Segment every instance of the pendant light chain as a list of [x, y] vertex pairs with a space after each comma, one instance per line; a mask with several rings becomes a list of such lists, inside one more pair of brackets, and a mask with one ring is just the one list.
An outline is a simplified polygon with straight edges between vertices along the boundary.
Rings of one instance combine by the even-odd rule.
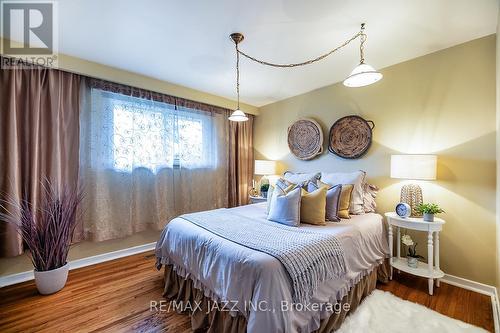
[[240, 107], [240, 86], [239, 79], [240, 81], [239, 64], [239, 56], [240, 52], [238, 47], [238, 43], [235, 43], [236, 53], [237, 57], [236, 58], [236, 81], [237, 99], [237, 108], [239, 111]]
[[364, 64], [364, 43], [366, 42], [367, 36], [364, 32], [365, 27], [364, 22], [361, 26], [361, 29], [359, 33], [360, 37], [360, 64]]
[[362, 63], [364, 62], [364, 43], [367, 37], [364, 31], [365, 25], [364, 22], [361, 26], [361, 30], [349, 39], [344, 42], [344, 43], [328, 52], [313, 59], [298, 63], [281, 64], [273, 63], [258, 59], [249, 55], [242, 51], [238, 49], [237, 43], [236, 48], [237, 54], [240, 54], [252, 61], [265, 65], [273, 67], [286, 68], [290, 68], [302, 66], [311, 64], [321, 60], [327, 57], [346, 46], [353, 41], [359, 37], [361, 42], [360, 47], [360, 52]]
[[231, 114], [228, 118], [230, 121], [241, 122], [246, 121], [250, 118], [240, 109], [240, 82], [239, 59], [240, 61], [239, 53], [239, 49], [238, 45], [244, 38], [243, 34], [238, 33], [234, 33], [229, 36], [235, 42], [236, 60], [236, 81], [237, 103], [237, 107]]

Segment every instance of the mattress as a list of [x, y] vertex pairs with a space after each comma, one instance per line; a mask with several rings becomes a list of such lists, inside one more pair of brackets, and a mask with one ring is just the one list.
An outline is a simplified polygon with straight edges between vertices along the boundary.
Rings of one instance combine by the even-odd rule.
[[[321, 319], [327, 318], [337, 309], [333, 306], [337, 301], [342, 299], [355, 284], [379, 265], [388, 255], [389, 251], [384, 222], [379, 214], [370, 213], [362, 215], [353, 215], [351, 219], [329, 223], [325, 226], [301, 224], [300, 228], [310, 229], [316, 232], [336, 235], [344, 250], [346, 262], [346, 273], [344, 277], [322, 282], [306, 306], [298, 306], [292, 302], [292, 290], [289, 277], [283, 265], [275, 258], [265, 253], [254, 250], [220, 237], [181, 218], [176, 218], [169, 222], [162, 233], [156, 247], [156, 256], [161, 263], [172, 265], [177, 274], [193, 281], [195, 287], [203, 291], [205, 295], [220, 304], [225, 304], [228, 311], [235, 315], [239, 313], [247, 318], [247, 332], [310, 332], [319, 328]], [[257, 219], [266, 220], [266, 202], [229, 209], [235, 214], [235, 224], [239, 215]]]

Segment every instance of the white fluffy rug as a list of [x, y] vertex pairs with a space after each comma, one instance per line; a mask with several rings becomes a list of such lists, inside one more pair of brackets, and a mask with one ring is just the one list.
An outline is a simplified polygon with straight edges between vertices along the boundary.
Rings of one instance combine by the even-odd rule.
[[460, 332], [474, 333], [478, 332], [482, 333], [487, 331], [483, 329], [443, 315], [428, 308], [418, 304], [400, 299], [389, 292], [374, 290], [362, 303], [355, 311], [352, 315], [348, 316], [342, 326], [337, 332], [344, 333], [357, 333], [362, 332], [379, 333], [399, 333], [403, 332], [434, 333], [462, 333]]

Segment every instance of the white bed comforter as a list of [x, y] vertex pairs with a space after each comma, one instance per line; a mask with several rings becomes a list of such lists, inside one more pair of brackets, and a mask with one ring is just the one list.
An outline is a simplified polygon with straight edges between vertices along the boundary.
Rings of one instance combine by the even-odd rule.
[[[321, 319], [329, 317], [332, 313], [332, 307], [319, 305], [327, 303], [334, 304], [348, 293], [349, 289], [377, 266], [389, 253], [387, 239], [382, 217], [377, 214], [353, 215], [352, 218], [338, 223], [329, 223], [325, 226], [316, 226], [305, 224], [300, 226], [317, 232], [334, 234], [340, 242], [345, 252], [347, 273], [344, 278], [331, 280], [322, 283], [310, 301], [311, 306], [291, 309], [292, 299], [292, 290], [287, 272], [277, 259], [265, 253], [248, 248], [218, 236], [181, 218], [176, 218], [169, 222], [163, 231], [156, 247], [156, 254], [163, 264], [171, 264], [179, 275], [192, 279], [195, 287], [204, 291], [205, 295], [219, 302], [228, 302], [231, 307], [247, 317], [247, 332], [310, 332], [319, 328]], [[266, 203], [231, 208], [238, 214], [258, 219], [266, 220]]]

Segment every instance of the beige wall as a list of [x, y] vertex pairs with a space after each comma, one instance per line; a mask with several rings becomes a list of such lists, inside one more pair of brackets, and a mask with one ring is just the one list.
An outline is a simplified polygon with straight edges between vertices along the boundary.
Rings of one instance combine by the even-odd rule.
[[[106, 253], [155, 242], [159, 239], [160, 231], [148, 230], [124, 238], [109, 240], [101, 242], [94, 242], [86, 241], [74, 244], [70, 249], [68, 257], [69, 261], [85, 258]], [[33, 270], [32, 264], [27, 254], [26, 253], [19, 256], [8, 258], [0, 258], [0, 277], [12, 274]]]
[[[496, 99], [496, 127], [497, 131], [496, 144], [496, 155], [497, 161], [500, 159], [500, 43], [499, 39], [500, 31], [500, 7], [499, 9], [497, 22], [496, 47]], [[500, 291], [500, 194], [500, 182], [497, 182], [497, 192], [496, 205], [497, 213], [496, 217], [497, 227], [497, 240], [496, 244], [497, 254], [496, 266], [497, 272], [497, 282], [496, 286]], [[500, 165], [497, 163], [497, 179], [500, 179]]]
[[[496, 173], [495, 66], [495, 35], [492, 35], [383, 69], [384, 79], [375, 85], [362, 88], [347, 88], [339, 83], [262, 107], [255, 123], [254, 138], [256, 158], [280, 160], [281, 170], [305, 171], [366, 170], [370, 181], [381, 188], [378, 199], [379, 212], [391, 211], [398, 201], [401, 182], [389, 178], [390, 155], [394, 153], [434, 153], [439, 156], [437, 181], [423, 183], [424, 200], [439, 203], [447, 212], [441, 216], [448, 221], [441, 235], [441, 265], [446, 273], [489, 284], [496, 284], [496, 198]], [[287, 127], [294, 121], [303, 117], [309, 117], [319, 121], [326, 135], [331, 125], [339, 118], [351, 114], [356, 114], [375, 122], [373, 145], [365, 156], [357, 160], [344, 160], [327, 153], [311, 161], [299, 161], [289, 153], [286, 139]], [[422, 254], [426, 253], [426, 241], [421, 237], [419, 249]]]
[[[235, 108], [236, 102], [232, 100], [186, 87], [127, 71], [66, 55], [58, 54], [58, 68], [64, 70], [93, 77], [107, 80], [149, 90], [206, 103], [231, 109]], [[248, 104], [240, 103], [243, 111], [253, 114], [258, 114], [258, 108]], [[20, 45], [14, 42], [13, 45]], [[2, 38], [0, 38], [0, 43], [2, 42]]]

